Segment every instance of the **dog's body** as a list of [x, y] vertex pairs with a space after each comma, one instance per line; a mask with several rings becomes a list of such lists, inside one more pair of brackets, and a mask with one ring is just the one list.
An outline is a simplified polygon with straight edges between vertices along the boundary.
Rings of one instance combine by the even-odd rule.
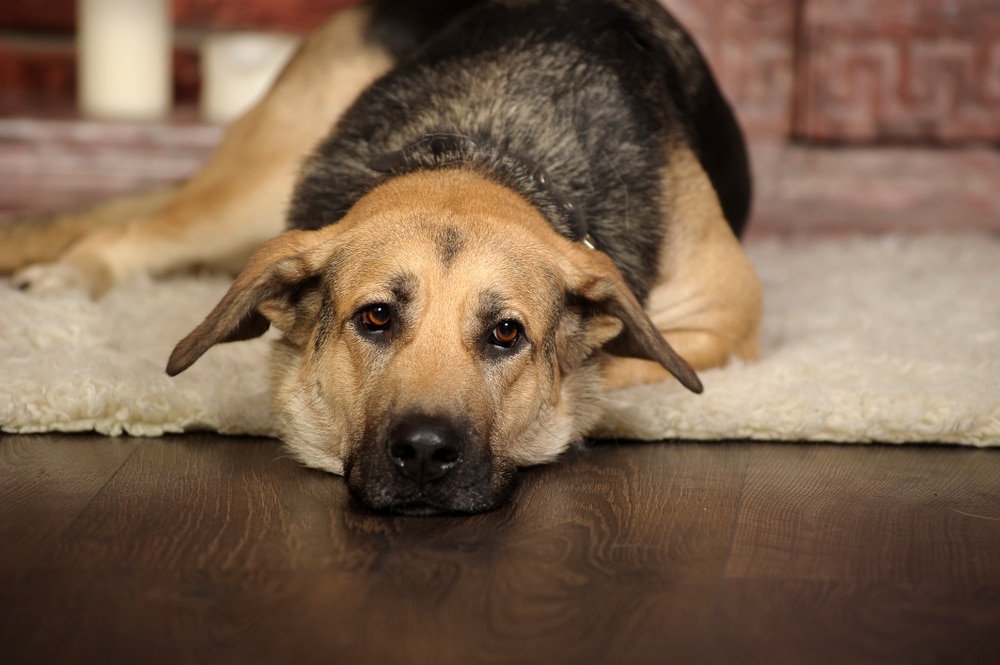
[[[515, 467], [549, 461], [592, 429], [601, 417], [600, 396], [606, 388], [675, 376], [692, 391], [702, 389], [693, 371], [756, 355], [761, 303], [759, 283], [737, 240], [748, 213], [751, 190], [741, 132], [692, 42], [655, 0], [421, 2], [418, 9], [378, 1], [343, 12], [308, 40], [264, 101], [230, 128], [210, 165], [175, 193], [139, 198], [125, 214], [99, 210], [83, 217], [123, 222], [83, 238], [54, 263], [29, 267], [18, 279], [30, 289], [81, 285], [97, 293], [137, 269], [160, 273], [192, 263], [220, 265], [242, 260], [262, 242], [222, 302], [174, 352], [167, 371], [182, 372], [213, 344], [260, 335], [272, 324], [283, 332], [272, 360], [274, 413], [289, 449], [306, 464], [345, 475], [356, 497], [380, 509], [474, 511], [496, 506], [509, 488]], [[283, 211], [289, 201], [288, 231], [280, 234]]]

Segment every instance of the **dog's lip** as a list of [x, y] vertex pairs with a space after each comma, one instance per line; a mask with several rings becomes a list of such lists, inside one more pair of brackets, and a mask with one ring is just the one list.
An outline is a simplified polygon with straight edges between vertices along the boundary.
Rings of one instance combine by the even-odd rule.
[[415, 499], [409, 501], [387, 505], [379, 508], [374, 508], [375, 511], [385, 514], [420, 517], [453, 516], [467, 515], [485, 511], [481, 510], [471, 511], [461, 510], [454, 507], [442, 506], [433, 501], [421, 499]]
[[412, 502], [404, 504], [392, 506], [385, 510], [385, 512], [407, 516], [422, 517], [430, 517], [465, 514], [451, 509], [442, 508], [432, 503], [426, 502]]
[[422, 493], [402, 498], [398, 501], [392, 501], [381, 504], [372, 504], [362, 496], [354, 497], [367, 509], [373, 512], [385, 515], [396, 515], [421, 517], [442, 516], [467, 516], [491, 511], [503, 504], [503, 497], [497, 497], [495, 501], [485, 502], [477, 502], [472, 505], [463, 506], [452, 504], [445, 500]]

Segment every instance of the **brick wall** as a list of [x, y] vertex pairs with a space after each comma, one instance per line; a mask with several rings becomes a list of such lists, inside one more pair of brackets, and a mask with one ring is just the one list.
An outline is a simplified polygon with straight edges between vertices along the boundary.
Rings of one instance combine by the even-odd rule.
[[695, 37], [726, 94], [733, 104], [745, 130], [756, 139], [786, 139], [791, 131], [796, 17], [800, 0], [661, 0]]
[[[662, 0], [694, 34], [751, 138], [779, 140], [794, 138], [814, 142], [1000, 142], [1000, 0]], [[73, 40], [75, 0], [0, 0], [0, 114], [56, 108], [73, 109], [76, 76]], [[199, 85], [196, 33], [211, 29], [260, 29], [306, 32], [332, 13], [356, 0], [173, 0], [178, 34], [175, 52], [175, 99], [182, 105], [195, 103]]]
[[861, 142], [894, 141], [955, 143], [969, 141], [1000, 142], [1000, 3], [995, 0], [809, 0], [805, 3], [800, 40], [800, 53], [796, 101], [795, 134], [814, 141]]

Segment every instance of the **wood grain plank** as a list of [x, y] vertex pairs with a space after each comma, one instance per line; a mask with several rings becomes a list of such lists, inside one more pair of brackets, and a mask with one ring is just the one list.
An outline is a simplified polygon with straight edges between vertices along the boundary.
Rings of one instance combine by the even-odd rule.
[[310, 639], [325, 628], [347, 625], [365, 597], [395, 536], [395, 521], [351, 511], [344, 483], [335, 477], [305, 469], [284, 456], [277, 442], [206, 436], [143, 440], [133, 457], [57, 541], [17, 590], [0, 604], [0, 641], [10, 662], [197, 662], [217, 656], [232, 662], [302, 662], [315, 648]]
[[996, 587], [960, 588], [939, 582], [931, 575], [922, 583], [908, 583], [763, 579], [728, 580], [719, 601], [719, 611], [705, 662], [771, 665], [814, 663], [873, 665], [960, 665], [992, 665], [997, 662], [998, 636], [1000, 632], [1000, 591]]
[[1000, 559], [996, 548], [1000, 530], [1000, 454], [998, 450], [927, 446], [875, 446], [860, 452], [854, 447], [831, 445], [827, 446], [754, 447], [740, 517], [726, 574], [728, 579], [799, 579], [804, 580], [912, 583], [927, 577], [968, 587], [982, 584], [1000, 586]]
[[[690, 657], [703, 653], [709, 602], [722, 575], [748, 451], [740, 445], [637, 445], [595, 448], [555, 466], [528, 471], [512, 505], [493, 513], [465, 519], [408, 521], [359, 621], [354, 642], [346, 652], [347, 662], [412, 663], [516, 663], [663, 662], [666, 647], [677, 662], [692, 662]], [[379, 639], [389, 629], [393, 640]]]
[[47, 551], [55, 538], [70, 526], [88, 504], [135, 450], [136, 444], [130, 440], [113, 440], [53, 435], [37, 436], [0, 435], [0, 599], [4, 598], [37, 562], [40, 553]]
[[1000, 451], [942, 447], [755, 446], [748, 470], [742, 505], [719, 599], [710, 662], [724, 662], [727, 655], [744, 654], [743, 663], [849, 662], [854, 663], [994, 663], [1000, 626]]

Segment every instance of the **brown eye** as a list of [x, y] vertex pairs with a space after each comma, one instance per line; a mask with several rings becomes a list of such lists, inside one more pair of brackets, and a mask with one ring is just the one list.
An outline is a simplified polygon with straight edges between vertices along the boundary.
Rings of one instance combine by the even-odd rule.
[[370, 332], [382, 332], [390, 327], [392, 320], [391, 309], [387, 305], [377, 304], [364, 308], [360, 315], [360, 320], [365, 329]]
[[493, 329], [490, 342], [496, 346], [508, 349], [513, 348], [519, 340], [521, 335], [521, 330], [519, 324], [511, 320], [503, 320]]

